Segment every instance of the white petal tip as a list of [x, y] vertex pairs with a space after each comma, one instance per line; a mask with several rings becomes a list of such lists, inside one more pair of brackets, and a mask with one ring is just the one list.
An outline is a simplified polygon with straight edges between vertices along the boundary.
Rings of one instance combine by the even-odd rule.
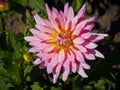
[[38, 58], [32, 63], [35, 65], [39, 65], [41, 62], [39, 58]]

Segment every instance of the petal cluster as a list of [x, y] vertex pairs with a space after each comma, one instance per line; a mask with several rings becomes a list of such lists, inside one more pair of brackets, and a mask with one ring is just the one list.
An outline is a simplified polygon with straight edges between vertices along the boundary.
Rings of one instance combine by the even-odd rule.
[[85, 78], [88, 77], [84, 70], [85, 69], [90, 69], [90, 67], [85, 61], [85, 59], [91, 60], [95, 60], [96, 57], [104, 58], [103, 54], [102, 54], [97, 50], [95, 49], [97, 46], [96, 42], [103, 39], [108, 34], [103, 34], [91, 33], [92, 28], [93, 30], [94, 25], [94, 21], [95, 17], [87, 18], [89, 19], [84, 19], [85, 9], [86, 11], [86, 5], [82, 5], [84, 6], [78, 11], [77, 15], [74, 15], [74, 13], [73, 8], [66, 3], [64, 7], [64, 11], [59, 11], [55, 8], [53, 6], [52, 10], [49, 8], [47, 4], [46, 3], [46, 8], [48, 16], [48, 20], [42, 18], [37, 14], [34, 16], [36, 23], [35, 25], [36, 29], [33, 28], [29, 31], [34, 35], [30, 36], [26, 36], [25, 39], [25, 40], [29, 42], [29, 44], [31, 47], [29, 51], [29, 52], [36, 53], [36, 59], [33, 63], [36, 65], [40, 65], [39, 66], [40, 69], [45, 68], [47, 69], [47, 73], [49, 74], [52, 73], [53, 75], [53, 83], [56, 83], [60, 73], [62, 72], [62, 79], [64, 82], [67, 78], [70, 72], [77, 73], [83, 77]]

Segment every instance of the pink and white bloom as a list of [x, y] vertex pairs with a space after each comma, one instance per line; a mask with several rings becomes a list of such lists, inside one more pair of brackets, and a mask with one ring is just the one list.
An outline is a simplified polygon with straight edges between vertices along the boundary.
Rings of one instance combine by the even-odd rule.
[[49, 8], [47, 4], [46, 3], [46, 8], [48, 16], [48, 20], [41, 18], [37, 13], [34, 17], [36, 22], [35, 28], [36, 26], [36, 29], [33, 28], [29, 31], [34, 35], [30, 36], [26, 36], [24, 40], [28, 41], [30, 46], [32, 46], [29, 52], [36, 53], [36, 59], [33, 63], [36, 65], [40, 65], [39, 66], [40, 69], [45, 68], [47, 69], [47, 73], [49, 74], [52, 73], [53, 75], [53, 83], [56, 83], [58, 77], [61, 72], [62, 72], [62, 79], [64, 82], [67, 78], [70, 72], [77, 73], [83, 77], [84, 78], [88, 77], [84, 70], [85, 69], [90, 69], [90, 66], [86, 63], [85, 59], [90, 60], [95, 60], [96, 57], [104, 58], [103, 54], [102, 54], [94, 48], [98, 47], [97, 46], [96, 42], [103, 39], [108, 34], [103, 34], [91, 33], [92, 28], [93, 30], [94, 25], [94, 21], [95, 17], [87, 18], [89, 19], [84, 19], [85, 9], [86, 11], [86, 5], [83, 5], [83, 6], [78, 12], [76, 16], [74, 14], [73, 8], [66, 3], [64, 7], [64, 11], [59, 11], [55, 8], [53, 6], [52, 10]]

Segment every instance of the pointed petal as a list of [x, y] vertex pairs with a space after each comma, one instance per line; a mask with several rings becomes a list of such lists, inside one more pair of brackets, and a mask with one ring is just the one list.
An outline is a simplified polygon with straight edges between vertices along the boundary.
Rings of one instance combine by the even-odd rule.
[[87, 39], [91, 36], [91, 33], [89, 32], [88, 33], [84, 33], [80, 36], [82, 37], [80, 38]]
[[85, 62], [84, 58], [81, 52], [75, 51], [76, 56], [76, 60], [80, 62]]
[[86, 10], [86, 4], [84, 4], [80, 10], [78, 12], [78, 16], [79, 18], [83, 18]]
[[80, 52], [87, 52], [87, 49], [81, 45], [76, 45], [76, 48], [78, 48]]
[[36, 15], [35, 13], [34, 18], [37, 24], [46, 25], [44, 21], [44, 19], [42, 19], [37, 13]]
[[72, 7], [69, 7], [67, 18], [69, 22], [71, 20], [74, 18], [74, 14], [73, 9]]
[[98, 45], [94, 43], [91, 42], [86, 45], [84, 46], [89, 49], [93, 49], [97, 47]]
[[58, 64], [56, 67], [55, 72], [53, 72], [53, 83], [57, 83], [56, 82], [60, 73], [62, 64]]
[[93, 54], [85, 53], [84, 54], [86, 59], [91, 60], [95, 60], [95, 56]]
[[92, 42], [96, 42], [101, 40], [105, 38], [103, 37], [109, 36], [106, 34], [100, 34], [92, 33], [91, 37], [89, 38]]
[[41, 62], [42, 61], [38, 58], [32, 63], [35, 65], [39, 65]]
[[54, 55], [51, 59], [50, 63], [47, 65], [47, 72], [48, 74], [52, 73], [53, 70], [58, 63], [57, 59], [57, 55]]
[[30, 48], [28, 52], [33, 52], [31, 53], [39, 52], [39, 49], [37, 49], [33, 47], [34, 48]]
[[34, 35], [39, 36], [40, 31], [39, 31], [35, 29], [30, 29], [30, 32]]
[[47, 47], [42, 51], [48, 53], [52, 51], [55, 47], [53, 45], [49, 45], [49, 47]]
[[48, 17], [49, 17], [49, 21], [52, 15], [52, 12], [48, 6], [49, 5], [45, 4], [46, 9]]
[[58, 13], [57, 9], [53, 7], [52, 10], [52, 14], [54, 18], [57, 18], [59, 14]]
[[67, 59], [64, 63], [63, 65], [64, 69], [62, 80], [65, 81], [67, 78], [69, 74], [70, 70], [70, 61]]
[[65, 71], [63, 73], [62, 80], [65, 81], [66, 81], [66, 80], [68, 77], [70, 70], [71, 69], [65, 69]]
[[89, 24], [83, 29], [91, 31], [93, 29], [94, 25], [95, 24]]
[[105, 58], [103, 54], [96, 50], [95, 51], [95, 56], [99, 57], [104, 59]]
[[[35, 27], [41, 32], [54, 33], [52, 32], [55, 31], [50, 28], [46, 26], [46, 27], [43, 26], [39, 24], [36, 24]], [[50, 24], [50, 26], [51, 26], [51, 25]]]
[[73, 62], [71, 62], [71, 71], [74, 73], [76, 73], [77, 69], [77, 64]]
[[58, 56], [58, 62], [61, 63], [63, 62], [65, 58], [65, 54], [64, 50], [60, 50], [62, 51], [59, 51]]
[[75, 44], [80, 44], [84, 43], [85, 40], [79, 37], [78, 37], [74, 39], [73, 42]]
[[78, 72], [82, 77], [87, 78], [88, 77], [84, 70], [82, 66], [80, 64]]
[[64, 16], [67, 16], [68, 12], [69, 5], [68, 2], [67, 2], [64, 7]]
[[38, 41], [40, 40], [36, 37], [31, 36], [27, 36], [23, 38], [25, 39], [25, 40], [29, 42], [34, 41]]
[[81, 66], [82, 64], [83, 68], [88, 69], [90, 69], [90, 65], [89, 65], [85, 62], [81, 62]]

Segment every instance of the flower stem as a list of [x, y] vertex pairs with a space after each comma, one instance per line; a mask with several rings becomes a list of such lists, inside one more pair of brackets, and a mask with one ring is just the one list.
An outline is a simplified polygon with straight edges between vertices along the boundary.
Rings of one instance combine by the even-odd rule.
[[3, 30], [2, 21], [1, 15], [0, 18], [0, 34]]

